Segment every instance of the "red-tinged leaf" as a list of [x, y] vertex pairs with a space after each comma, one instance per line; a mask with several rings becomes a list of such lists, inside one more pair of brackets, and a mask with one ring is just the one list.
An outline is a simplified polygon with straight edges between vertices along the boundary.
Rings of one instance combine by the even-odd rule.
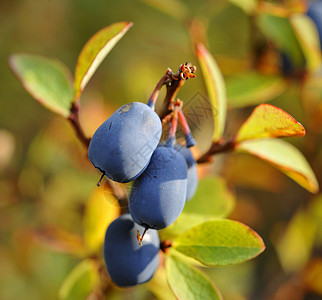
[[82, 91], [99, 66], [106, 56], [112, 49], [116, 44], [125, 34], [133, 24], [129, 22], [118, 22], [104, 28], [99, 31], [90, 38], [81, 51], [78, 57], [75, 72], [75, 76], [74, 87], [76, 92], [75, 99], [78, 99]]
[[261, 238], [258, 234], [242, 223], [230, 220], [213, 220], [201, 224], [188, 230], [173, 241], [172, 247], [176, 250], [187, 256], [191, 257], [208, 266], [221, 266], [239, 263], [250, 259], [260, 254], [266, 248]]
[[70, 114], [71, 104], [74, 100], [73, 96], [74, 92], [72, 85], [72, 76], [68, 68], [58, 60], [46, 58], [38, 55], [22, 54], [15, 54], [10, 56], [9, 61], [9, 65], [25, 89], [41, 104], [50, 110], [67, 118]]
[[225, 126], [227, 106], [226, 91], [224, 80], [221, 72], [214, 58], [204, 46], [200, 42], [197, 46], [197, 55], [199, 62], [203, 75], [205, 82], [209, 98], [212, 106], [212, 110], [214, 122], [214, 128], [213, 141], [216, 142], [222, 137], [224, 130]]
[[237, 145], [236, 150], [238, 151], [247, 152], [256, 156], [272, 164], [307, 190], [313, 193], [318, 192], [319, 188], [317, 180], [309, 164], [301, 152], [291, 144], [279, 139], [257, 139], [255, 140], [247, 140]]
[[305, 131], [304, 127], [291, 116], [287, 113], [281, 109], [272, 105], [266, 104], [262, 104], [257, 106], [252, 113], [239, 130], [235, 139], [236, 142], [240, 142], [245, 140], [262, 138], [275, 137], [288, 137], [303, 136], [305, 135]]
[[313, 72], [317, 71], [320, 67], [322, 62], [322, 59], [320, 47], [320, 43], [318, 31], [313, 21], [307, 16], [303, 14], [295, 14], [290, 17], [290, 22], [292, 26], [304, 53], [309, 71]]

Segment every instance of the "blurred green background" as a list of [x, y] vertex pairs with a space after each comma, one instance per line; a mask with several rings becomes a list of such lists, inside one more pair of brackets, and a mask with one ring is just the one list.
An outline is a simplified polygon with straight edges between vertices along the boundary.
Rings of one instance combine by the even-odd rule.
[[[175, 71], [180, 64], [188, 61], [198, 66], [194, 52], [193, 41], [201, 41], [207, 45], [228, 80], [234, 75], [256, 70], [265, 75], [278, 76], [285, 86], [279, 92], [269, 90], [266, 100], [286, 110], [307, 128], [307, 136], [297, 139], [288, 139], [304, 153], [321, 184], [321, 124], [321, 74], [313, 78], [312, 88], [305, 85], [303, 76], [284, 76], [279, 68], [280, 50], [257, 27], [253, 16], [228, 1], [155, 1], [149, 0], [117, 1], [97, 0], [89, 1], [55, 0], [47, 1], [25, 0], [1, 0], [0, 5], [0, 68], [1, 72], [0, 127], [0, 299], [57, 299], [59, 289], [65, 278], [80, 260], [84, 213], [89, 198], [95, 188], [98, 174], [86, 159], [86, 153], [69, 124], [61, 117], [55, 115], [41, 106], [28, 95], [8, 67], [8, 57], [14, 53], [32, 53], [60, 59], [73, 71], [80, 49], [94, 33], [113, 22], [131, 21], [135, 24], [107, 57], [89, 83], [81, 98], [81, 120], [88, 137], [119, 106], [128, 102], [147, 100], [155, 85], [168, 67]], [[201, 176], [209, 172], [223, 176], [236, 196], [236, 205], [229, 218], [241, 221], [254, 229], [264, 239], [267, 249], [255, 260], [236, 266], [206, 270], [227, 300], [257, 299], [322, 299], [322, 198], [307, 191], [268, 164], [246, 154], [219, 155], [212, 166], [199, 168]], [[246, 103], [229, 110], [227, 120], [227, 136], [232, 136], [254, 108]], [[109, 290], [107, 299], [156, 299], [145, 285], [123, 291], [114, 287]], [[197, 70], [197, 77], [186, 84], [178, 96], [186, 102], [197, 94], [206, 95], [202, 75]], [[211, 131], [194, 132], [200, 147], [196, 152], [205, 150], [211, 141]], [[275, 1], [284, 8], [297, 11], [299, 1]], [[213, 126], [205, 119], [204, 129]], [[92, 300], [99, 296], [91, 294]]]

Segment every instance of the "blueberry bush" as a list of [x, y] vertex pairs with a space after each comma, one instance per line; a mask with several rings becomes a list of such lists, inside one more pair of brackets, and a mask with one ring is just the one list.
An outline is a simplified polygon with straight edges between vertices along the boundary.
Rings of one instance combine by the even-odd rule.
[[[167, 15], [182, 24], [191, 39], [191, 56], [181, 56], [177, 70], [151, 68], [159, 74], [159, 80], [149, 83], [149, 90], [143, 92], [139, 101], [130, 98], [117, 107], [103, 113], [99, 121], [85, 115], [91, 115], [91, 94], [85, 93], [99, 66], [121, 39], [125, 41], [135, 27], [135, 22], [115, 22], [96, 32], [84, 45], [78, 56], [73, 74], [61, 61], [37, 54], [15, 53], [9, 56], [9, 66], [26, 91], [43, 106], [67, 120], [75, 132], [59, 129], [59, 136], [66, 135], [64, 142], [52, 154], [40, 140], [58, 134], [54, 131], [63, 123], [61, 119], [35, 143], [45, 154], [38, 168], [48, 168], [54, 174], [64, 160], [65, 167], [71, 161], [80, 161], [90, 176], [75, 176], [66, 169], [62, 180], [68, 181], [68, 187], [60, 190], [59, 180], [53, 186], [53, 202], [79, 186], [79, 195], [85, 190], [92, 190], [82, 208], [82, 220], [70, 216], [83, 226], [78, 234], [69, 230], [62, 217], [60, 228], [41, 226], [26, 233], [37, 243], [56, 251], [71, 254], [75, 259], [75, 263], [61, 283], [57, 294], [60, 299], [200, 299], [307, 299], [322, 294], [320, 283], [322, 263], [317, 253], [321, 250], [321, 197], [310, 198], [309, 203], [291, 212], [287, 224], [283, 223], [275, 203], [270, 209], [269, 202], [294, 193], [309, 195], [319, 193], [318, 180], [304, 154], [298, 149], [301, 144], [296, 138], [304, 137], [308, 130], [310, 139], [305, 154], [313, 153], [321, 130], [321, 1], [282, 4], [260, 1], [225, 1], [221, 4], [204, 4], [193, 17], [188, 10], [189, 5], [179, 1], [160, 2], [147, 0], [141, 2], [152, 11]], [[249, 57], [245, 60], [222, 58], [214, 53], [209, 39], [211, 15], [228, 9], [235, 10], [249, 21]], [[285, 273], [280, 286], [276, 290], [268, 284], [264, 287], [263, 282], [273, 276], [276, 265], [261, 265], [267, 252], [273, 249]], [[293, 112], [304, 119], [307, 128], [277, 104], [292, 110], [292, 106], [283, 102], [287, 93], [302, 98], [304, 113]], [[256, 197], [268, 199], [259, 200], [266, 214], [276, 215], [275, 229], [261, 225]], [[239, 289], [235, 276], [238, 272], [252, 280]], [[133, 86], [142, 79], [133, 71], [121, 65], [120, 70], [128, 71]], [[251, 228], [251, 223], [266, 235], [264, 239]], [[249, 288], [257, 279], [259, 288], [251, 293]], [[233, 265], [247, 266], [251, 269], [231, 269]], [[250, 196], [244, 191], [250, 188], [255, 190]], [[256, 279], [253, 261], [258, 262]], [[117, 84], [107, 83], [110, 89], [117, 88]], [[301, 187], [295, 188], [288, 177]], [[303, 298], [292, 298], [296, 292]], [[89, 123], [96, 124], [88, 131]], [[283, 188], [290, 183], [290, 191]], [[292, 202], [288, 199], [283, 209]]]

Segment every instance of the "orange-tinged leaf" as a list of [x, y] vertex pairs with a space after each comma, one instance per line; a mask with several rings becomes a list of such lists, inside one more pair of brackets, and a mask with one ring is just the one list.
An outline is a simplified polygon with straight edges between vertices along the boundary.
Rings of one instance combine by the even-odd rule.
[[214, 128], [213, 141], [216, 142], [222, 137], [224, 130], [225, 126], [227, 106], [226, 91], [224, 80], [221, 72], [214, 58], [204, 46], [200, 42], [197, 46], [197, 55], [199, 62], [203, 75], [205, 82], [209, 98], [212, 106], [212, 110], [214, 122]]
[[257, 106], [252, 113], [239, 130], [235, 139], [236, 142], [240, 142], [245, 140], [262, 138], [275, 137], [286, 137], [305, 136], [305, 130], [303, 126], [298, 122], [290, 115], [281, 109], [272, 105], [266, 104], [262, 104]]
[[129, 29], [133, 24], [129, 22], [119, 22], [108, 26], [102, 29], [92, 36], [82, 49], [78, 57], [75, 72], [75, 76], [74, 87], [76, 92], [75, 99], [78, 99], [82, 91], [99, 66], [106, 56]]
[[120, 212], [120, 208], [116, 199], [109, 190], [105, 190], [103, 186], [99, 188], [96, 186], [88, 201], [86, 206], [84, 218], [84, 240], [86, 244], [90, 251], [94, 251], [98, 250], [103, 243], [104, 238], [107, 227], [111, 222], [119, 216]]
[[292, 145], [280, 139], [258, 139], [254, 140], [250, 140], [244, 141], [237, 145], [236, 150], [238, 151], [247, 152], [256, 156], [272, 164], [307, 190], [313, 193], [318, 192], [319, 188], [317, 180], [313, 171], [302, 153]]
[[309, 71], [313, 72], [319, 69], [321, 65], [322, 61], [320, 46], [319, 35], [316, 27], [313, 21], [307, 16], [303, 14], [295, 14], [290, 17], [290, 22], [298, 39], [304, 53]]

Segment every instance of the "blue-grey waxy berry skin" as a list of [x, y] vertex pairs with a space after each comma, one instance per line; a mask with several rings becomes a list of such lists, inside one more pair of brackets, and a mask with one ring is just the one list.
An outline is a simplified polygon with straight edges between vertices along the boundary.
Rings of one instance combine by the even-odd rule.
[[320, 42], [320, 46], [322, 49], [322, 0], [318, 0], [316, 1], [311, 1], [309, 4], [308, 9], [306, 14], [310, 17], [315, 24], [317, 28], [319, 36]]
[[179, 144], [175, 144], [174, 148], [183, 156], [186, 162], [188, 167], [187, 182], [187, 186], [186, 201], [189, 201], [195, 194], [199, 183], [197, 169], [197, 164], [194, 158], [190, 149], [184, 146]]
[[97, 129], [92, 138], [89, 146], [88, 155], [90, 160], [94, 166], [112, 180], [123, 183], [132, 181], [140, 175], [146, 168], [154, 151], [158, 144], [161, 136], [162, 130], [161, 122], [158, 116], [148, 105], [138, 102], [134, 102], [122, 106], [115, 112]]
[[184, 207], [186, 199], [187, 183], [187, 164], [182, 155], [178, 153], [175, 149], [168, 147], [158, 146], [152, 156], [149, 164], [145, 171], [134, 182], [131, 190], [129, 202], [129, 210], [134, 221], [142, 226], [155, 229], [161, 229], [169, 226], [175, 221], [182, 211]]
[[125, 287], [134, 286], [149, 281], [155, 272], [159, 264], [159, 254], [160, 242], [158, 234], [156, 230], [150, 229], [146, 232], [141, 247], [137, 240], [137, 229], [142, 233], [145, 229], [135, 223], [134, 223], [129, 213], [121, 216], [110, 224], [106, 232], [104, 246], [104, 257], [107, 270], [113, 282], [120, 287]]

